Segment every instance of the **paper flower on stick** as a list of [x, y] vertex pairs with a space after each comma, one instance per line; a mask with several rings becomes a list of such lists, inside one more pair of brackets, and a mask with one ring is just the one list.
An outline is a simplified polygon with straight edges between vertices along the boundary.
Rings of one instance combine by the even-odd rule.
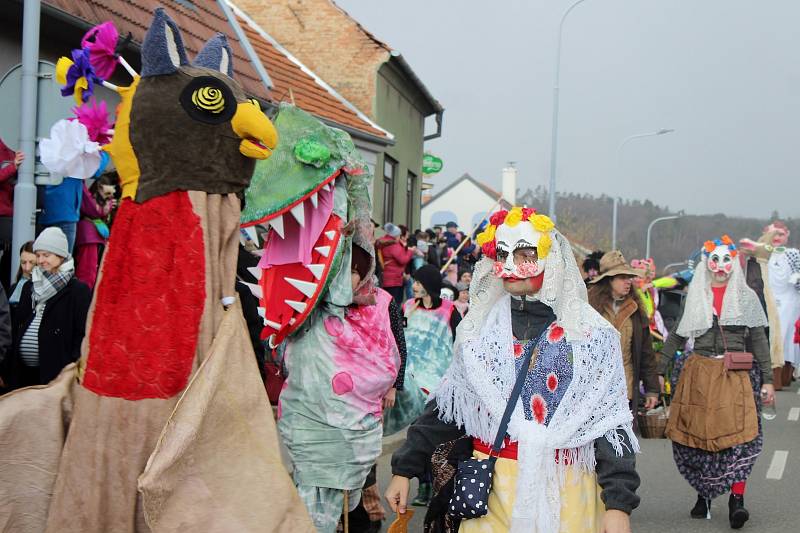
[[50, 130], [50, 138], [42, 139], [39, 144], [41, 160], [47, 169], [55, 176], [85, 179], [93, 177], [100, 167], [102, 160], [101, 149], [98, 143], [90, 140], [87, 128], [80, 121], [63, 119], [55, 123]]
[[72, 60], [62, 56], [58, 61], [56, 67], [56, 79], [58, 83], [65, 86], [61, 89], [62, 96], [74, 95], [77, 104], [80, 105], [88, 100], [93, 94], [94, 88], [94, 84], [100, 81], [96, 75], [90, 61], [88, 49], [76, 49], [72, 51]]
[[112, 126], [109, 121], [106, 102], [102, 101], [98, 104], [93, 96], [89, 102], [81, 106], [76, 107], [72, 109], [78, 121], [86, 127], [89, 139], [102, 145], [108, 144], [111, 140], [112, 134]]
[[81, 41], [81, 46], [83, 50], [88, 50], [90, 63], [98, 77], [107, 81], [112, 76], [116, 68], [119, 63], [119, 59], [116, 53], [116, 48], [119, 36], [118, 32], [114, 25], [110, 20], [90, 29], [84, 36]]

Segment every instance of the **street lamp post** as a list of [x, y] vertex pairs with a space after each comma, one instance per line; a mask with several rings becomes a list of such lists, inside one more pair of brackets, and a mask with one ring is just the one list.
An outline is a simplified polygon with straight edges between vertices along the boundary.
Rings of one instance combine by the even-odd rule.
[[676, 219], [680, 218], [680, 215], [671, 215], [657, 218], [650, 222], [647, 229], [646, 240], [646, 247], [645, 258], [650, 258], [650, 248], [651, 234], [653, 226], [658, 223], [663, 221]]
[[[621, 176], [622, 162], [622, 150], [627, 143], [635, 139], [653, 136], [659, 136], [674, 132], [674, 129], [663, 128], [656, 131], [632, 135], [624, 139], [620, 144], [617, 150], [616, 162], [617, 166], [617, 177]], [[612, 250], [617, 250], [618, 211], [618, 206], [619, 196], [614, 196], [613, 201], [612, 228]]]
[[586, 0], [576, 0], [570, 7], [566, 9], [560, 21], [558, 34], [556, 54], [556, 60], [555, 81], [553, 89], [553, 115], [552, 120], [551, 143], [550, 177], [549, 182], [549, 200], [548, 213], [551, 219], [556, 222], [556, 170], [557, 166], [558, 134], [559, 100], [560, 84], [560, 65], [562, 37], [564, 22], [571, 11]]

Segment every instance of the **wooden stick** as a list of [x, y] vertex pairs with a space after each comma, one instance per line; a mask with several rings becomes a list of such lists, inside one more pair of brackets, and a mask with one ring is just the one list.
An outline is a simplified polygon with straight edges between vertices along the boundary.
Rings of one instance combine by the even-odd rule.
[[[496, 208], [500, 205], [504, 198], [500, 197], [497, 201], [477, 225], [475, 225], [467, 237], [471, 240], [471, 237], [480, 226], [489, 218]], [[440, 270], [441, 274], [445, 273], [450, 264], [456, 259], [458, 254], [467, 242], [468, 238], [462, 239], [462, 241], [445, 264]]]
[[344, 494], [343, 525], [344, 529], [344, 533], [349, 533], [349, 491], [345, 489]]

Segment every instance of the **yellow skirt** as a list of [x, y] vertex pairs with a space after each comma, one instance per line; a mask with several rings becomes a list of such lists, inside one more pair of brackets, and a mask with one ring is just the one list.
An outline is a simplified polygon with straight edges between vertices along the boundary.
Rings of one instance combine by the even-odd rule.
[[[605, 507], [601, 499], [601, 490], [596, 481], [596, 474], [592, 473], [575, 474], [570, 468], [567, 474], [566, 482], [561, 491], [561, 520], [559, 533], [596, 533], [600, 531]], [[510, 530], [512, 511], [514, 505], [518, 468], [516, 459], [499, 458], [496, 463], [494, 472], [492, 490], [489, 495], [488, 506], [489, 511], [487, 515], [480, 518], [462, 521], [458, 533], [505, 533]], [[475, 451], [474, 457], [483, 459], [488, 455]]]

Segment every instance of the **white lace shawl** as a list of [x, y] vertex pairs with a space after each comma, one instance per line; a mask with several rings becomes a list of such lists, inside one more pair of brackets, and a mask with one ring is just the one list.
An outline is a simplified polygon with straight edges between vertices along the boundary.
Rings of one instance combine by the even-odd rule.
[[[700, 265], [695, 268], [694, 275], [689, 287], [682, 317], [676, 331], [679, 336], [686, 338], [696, 338], [702, 335], [712, 327], [714, 313], [710, 271], [707, 267], [707, 259], [704, 255]], [[733, 268], [723, 300], [722, 310], [719, 321], [722, 326], [728, 325], [754, 327], [767, 326], [767, 318], [756, 293], [747, 284], [739, 261], [734, 260]]]
[[[557, 533], [560, 522], [560, 489], [564, 482], [567, 467], [591, 471], [595, 468], [594, 440], [606, 437], [620, 456], [623, 452], [622, 436], [616, 430], [626, 431], [635, 452], [639, 450], [638, 441], [633, 433], [618, 332], [586, 303], [586, 291], [568, 242], [554, 230], [554, 245], [546, 261], [545, 278], [539, 298], [552, 308], [573, 349], [573, 378], [548, 427], [525, 419], [521, 401], [517, 404], [509, 426], [509, 437], [518, 442], [518, 473], [515, 504], [512, 515], [512, 532]], [[515, 380], [515, 366], [512, 354], [513, 333], [511, 324], [510, 297], [502, 288], [502, 283], [491, 275], [491, 260], [485, 259], [476, 266], [471, 287], [470, 312], [459, 325], [453, 362], [434, 393], [441, 419], [459, 424], [469, 435], [491, 443], [495, 438], [502, 415]], [[556, 450], [561, 450], [563, 461], [555, 462]]]

